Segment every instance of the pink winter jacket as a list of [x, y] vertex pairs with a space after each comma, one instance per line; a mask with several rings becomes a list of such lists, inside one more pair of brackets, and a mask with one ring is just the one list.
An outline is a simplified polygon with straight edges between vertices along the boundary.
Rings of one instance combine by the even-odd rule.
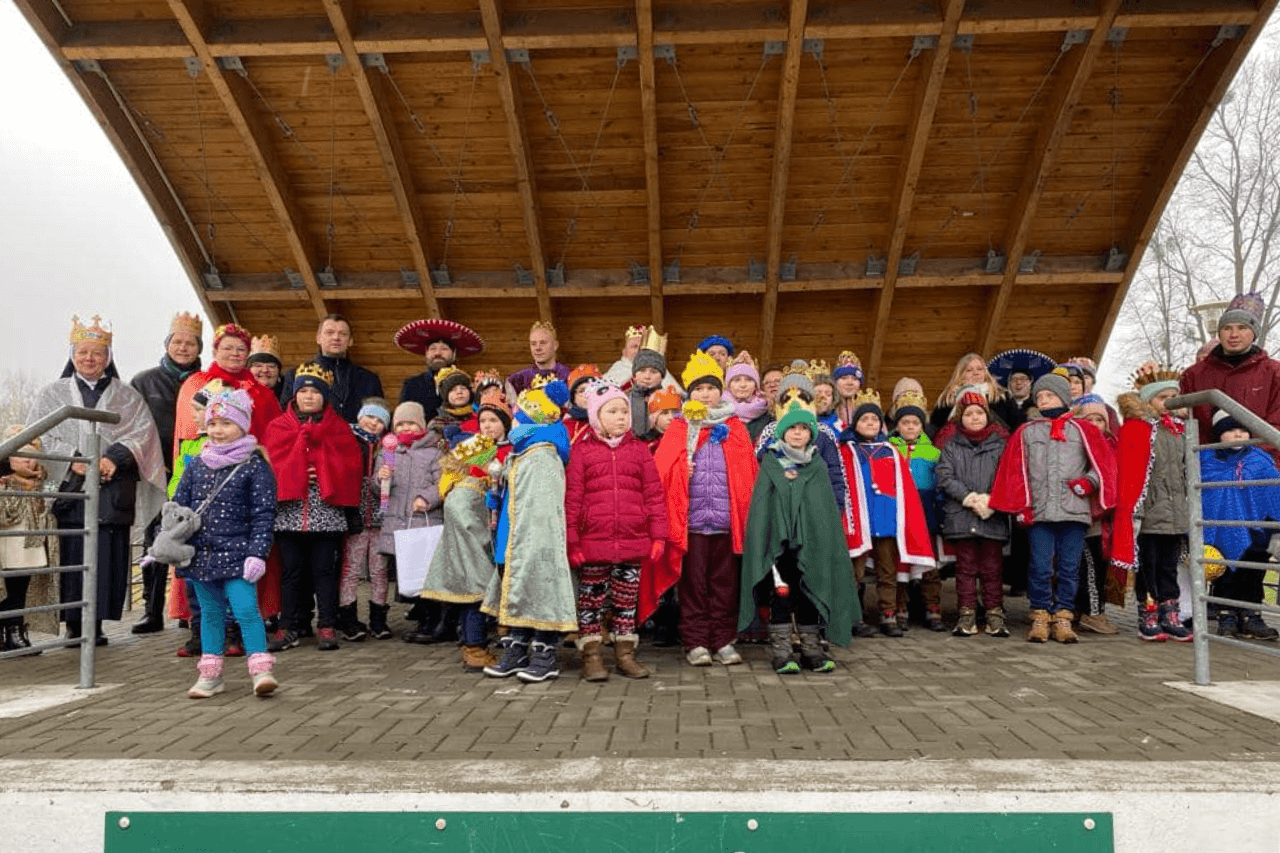
[[617, 448], [610, 448], [590, 429], [573, 447], [566, 471], [566, 490], [565, 503], [568, 551], [571, 556], [581, 552], [586, 563], [638, 563], [649, 556], [652, 542], [667, 540], [667, 526], [665, 497], [653, 458], [646, 444], [627, 433]]

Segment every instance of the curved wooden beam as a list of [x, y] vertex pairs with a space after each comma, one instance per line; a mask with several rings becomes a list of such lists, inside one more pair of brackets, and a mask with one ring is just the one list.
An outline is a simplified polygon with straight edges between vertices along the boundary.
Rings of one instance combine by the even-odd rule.
[[637, 55], [639, 68], [647, 209], [647, 260], [649, 271], [651, 325], [661, 332], [665, 327], [663, 288], [663, 266], [660, 177], [656, 97], [656, 77], [654, 57], [654, 36], [652, 0], [636, 0]]
[[947, 0], [937, 47], [931, 54], [909, 128], [902, 163], [896, 182], [890, 213], [890, 238], [884, 282], [877, 295], [872, 326], [872, 341], [867, 366], [867, 381], [869, 388], [879, 384], [879, 374], [892, 304], [912, 206], [934, 117], [953, 43], [957, 34], [965, 0]]
[[771, 362], [780, 274], [781, 252], [795, 125], [797, 98], [805, 28], [808, 11], [808, 0], [791, 0], [785, 57], [779, 95], [772, 169], [768, 220], [766, 234], [766, 284], [762, 302], [760, 364]]
[[428, 314], [432, 318], [442, 317], [431, 274], [431, 267], [427, 254], [428, 228], [418, 200], [412, 177], [390, 114], [384, 81], [371, 79], [355, 46], [349, 0], [322, 0], [370, 125], [402, 224]]

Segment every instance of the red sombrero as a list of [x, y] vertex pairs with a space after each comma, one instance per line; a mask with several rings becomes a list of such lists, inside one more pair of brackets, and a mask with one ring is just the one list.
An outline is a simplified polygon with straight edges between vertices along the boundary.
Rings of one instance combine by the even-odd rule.
[[478, 334], [469, 328], [453, 321], [441, 319], [421, 319], [410, 323], [399, 329], [394, 336], [394, 343], [407, 351], [420, 355], [424, 354], [430, 342], [440, 340], [449, 344], [459, 356], [473, 356], [484, 352], [485, 344]]

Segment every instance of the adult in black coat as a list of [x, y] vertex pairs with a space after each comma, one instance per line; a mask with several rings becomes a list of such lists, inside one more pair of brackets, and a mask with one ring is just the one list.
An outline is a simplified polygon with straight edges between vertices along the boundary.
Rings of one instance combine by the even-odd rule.
[[[175, 316], [164, 344], [165, 352], [157, 366], [141, 371], [129, 383], [142, 397], [150, 411], [158, 432], [167, 476], [172, 477], [173, 463], [170, 451], [173, 446], [176, 402], [179, 390], [186, 378], [201, 368], [202, 322], [199, 317], [184, 312]], [[139, 635], [163, 630], [168, 567], [158, 563], [147, 563], [143, 567], [144, 618], [132, 626], [132, 632]], [[144, 548], [149, 548], [158, 529], [159, 517], [149, 521], [144, 536]]]
[[[348, 423], [355, 423], [362, 402], [365, 398], [383, 396], [382, 383], [377, 374], [360, 366], [349, 358], [348, 352], [352, 342], [352, 328], [350, 322], [341, 314], [329, 314], [321, 321], [317, 334], [318, 353], [311, 360], [333, 373], [334, 379], [328, 400], [330, 406]], [[282, 380], [283, 388], [292, 393], [295, 371], [294, 367], [288, 371]]]
[[417, 402], [423, 406], [426, 422], [430, 423], [437, 414], [442, 402], [437, 390], [435, 377], [439, 371], [454, 364], [458, 356], [479, 355], [484, 349], [483, 340], [472, 330], [456, 322], [439, 319], [422, 319], [410, 323], [399, 329], [394, 338], [396, 344], [409, 352], [424, 356], [426, 370], [405, 380], [400, 391], [399, 402]]

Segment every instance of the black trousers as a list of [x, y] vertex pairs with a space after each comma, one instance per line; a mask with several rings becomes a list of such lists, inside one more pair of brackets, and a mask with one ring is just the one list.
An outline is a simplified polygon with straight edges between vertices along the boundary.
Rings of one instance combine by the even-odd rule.
[[1140, 534], [1137, 541], [1139, 561], [1138, 571], [1135, 580], [1135, 597], [1140, 604], [1149, 596], [1157, 602], [1179, 598], [1177, 574], [1178, 563], [1186, 546], [1186, 536], [1177, 534]]
[[[98, 534], [98, 569], [96, 595], [96, 620], [120, 620], [127, 596], [130, 568], [130, 525], [100, 524]], [[60, 600], [63, 604], [81, 600], [84, 596], [84, 574], [80, 572], [67, 572], [60, 575]], [[60, 563], [64, 566], [84, 564], [84, 538], [78, 535], [60, 537], [61, 556]], [[81, 624], [81, 609], [63, 611], [63, 620], [70, 624]]]
[[309, 619], [313, 598], [318, 612], [318, 628], [332, 628], [336, 626], [343, 533], [283, 532], [276, 532], [276, 540], [279, 544], [282, 564], [281, 611], [281, 626], [286, 629], [299, 630]]

